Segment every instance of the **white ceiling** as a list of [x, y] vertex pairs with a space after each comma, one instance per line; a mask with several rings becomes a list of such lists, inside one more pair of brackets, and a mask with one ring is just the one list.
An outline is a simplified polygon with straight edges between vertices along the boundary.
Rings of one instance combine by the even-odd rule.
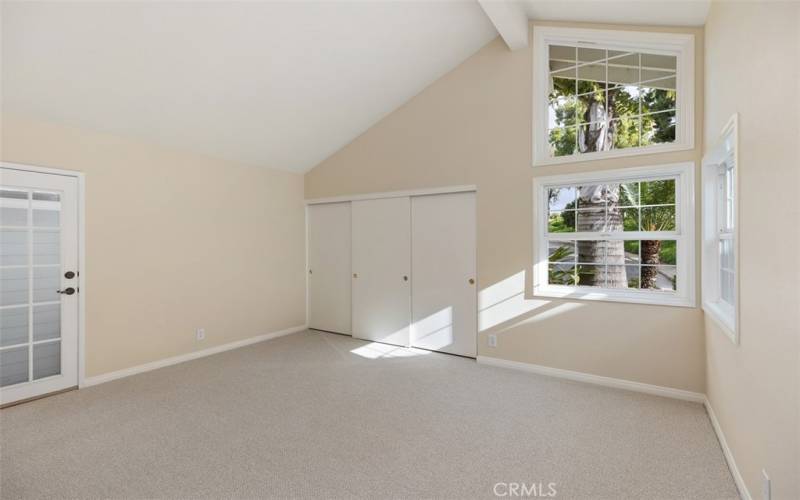
[[139, 2], [123, 3], [3, 3], [2, 38], [2, 103], [6, 110], [141, 139], [253, 165], [305, 172], [346, 144], [498, 35], [477, 2]]
[[584, 22], [642, 25], [687, 26], [704, 26], [712, 0], [542, 0], [522, 0], [523, 9], [530, 19], [538, 20]]
[[[496, 37], [497, 32], [476, 1], [328, 1], [278, 2], [2, 2], [2, 105], [5, 110], [162, 144], [248, 164], [305, 172], [333, 153]], [[530, 19], [646, 24], [703, 25], [710, 1], [524, 0], [521, 4]]]

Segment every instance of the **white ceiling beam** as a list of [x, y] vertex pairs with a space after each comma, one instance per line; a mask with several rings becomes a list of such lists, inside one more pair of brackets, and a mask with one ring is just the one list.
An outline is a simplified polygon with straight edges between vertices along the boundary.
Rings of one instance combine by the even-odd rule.
[[526, 13], [519, 2], [511, 0], [478, 0], [480, 5], [499, 33], [511, 51], [529, 46], [528, 45], [528, 18]]

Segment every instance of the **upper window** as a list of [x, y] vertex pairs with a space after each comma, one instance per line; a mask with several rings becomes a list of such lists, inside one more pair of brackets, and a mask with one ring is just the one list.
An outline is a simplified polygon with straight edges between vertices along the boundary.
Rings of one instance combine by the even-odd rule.
[[688, 306], [693, 306], [694, 279], [692, 275], [693, 261], [692, 169], [690, 164], [673, 165], [535, 178], [534, 295]]
[[549, 27], [535, 27], [534, 74], [534, 164], [549, 164], [689, 148], [693, 147], [693, 81], [694, 49], [692, 35], [595, 30]]
[[721, 138], [705, 157], [703, 164], [703, 308], [713, 318], [720, 323], [726, 333], [734, 342], [738, 342], [737, 323], [738, 292], [737, 281], [737, 170], [737, 118], [734, 114], [725, 127]]

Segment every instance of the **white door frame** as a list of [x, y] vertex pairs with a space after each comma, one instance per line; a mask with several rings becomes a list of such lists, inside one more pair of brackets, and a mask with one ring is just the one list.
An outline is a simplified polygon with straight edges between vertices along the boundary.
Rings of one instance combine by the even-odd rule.
[[85, 173], [77, 171], [0, 161], [0, 167], [8, 169], [17, 170], [26, 172], [73, 177], [77, 179], [78, 219], [78, 274], [77, 286], [80, 292], [76, 295], [78, 302], [78, 388], [85, 387], [85, 321], [86, 315], [85, 311], [86, 295], [85, 276], [86, 272], [85, 259], [85, 211]]

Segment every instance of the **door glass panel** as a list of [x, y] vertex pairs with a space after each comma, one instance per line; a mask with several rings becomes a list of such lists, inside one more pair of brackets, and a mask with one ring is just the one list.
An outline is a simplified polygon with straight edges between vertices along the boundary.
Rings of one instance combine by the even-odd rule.
[[24, 267], [17, 267], [13, 268], [0, 269], [0, 306], [7, 306], [27, 304], [29, 299], [28, 269]]
[[28, 222], [27, 218], [28, 208], [28, 192], [15, 190], [0, 190], [0, 226], [27, 226]]
[[22, 307], [0, 309], [0, 347], [4, 347], [14, 345], [28, 343], [28, 321], [29, 309], [26, 305]]
[[[34, 306], [33, 313], [33, 340], [38, 341], [59, 338], [61, 333], [60, 310], [60, 304], [51, 304], [47, 305], [40, 305]], [[27, 326], [27, 317], [26, 319], [26, 328]]]
[[[0, 386], [7, 387], [19, 384], [7, 394], [20, 394], [59, 383], [59, 379], [28, 386], [32, 381], [72, 372], [72, 361], [66, 366], [62, 366], [62, 297], [56, 292], [61, 288], [63, 277], [61, 223], [65, 222], [70, 233], [67, 240], [72, 246], [73, 212], [69, 212], [70, 217], [62, 220], [62, 191], [29, 190], [8, 186], [0, 186]], [[16, 174], [14, 185], [34, 185], [39, 174]], [[56, 182], [51, 177], [50, 185], [72, 186], [71, 182]]]
[[0, 351], [0, 386], [7, 386], [28, 381], [29, 362], [28, 353], [28, 346], [24, 346], [17, 348], [9, 349]]
[[0, 226], [27, 226], [27, 209], [15, 207], [10, 207], [5, 204], [0, 205]]
[[59, 296], [57, 292], [60, 284], [60, 271], [59, 267], [37, 267], [33, 269], [33, 303], [59, 301]]
[[35, 380], [50, 376], [57, 375], [61, 372], [61, 348], [60, 341], [56, 341], [42, 344], [37, 344], [33, 346], [33, 379]]
[[0, 229], [0, 266], [5, 266], [28, 265], [28, 230]]
[[33, 265], [58, 264], [60, 260], [60, 231], [33, 231]]
[[59, 227], [60, 223], [60, 211], [61, 207], [59, 195], [55, 193], [33, 192], [32, 213], [33, 226], [40, 227]]

